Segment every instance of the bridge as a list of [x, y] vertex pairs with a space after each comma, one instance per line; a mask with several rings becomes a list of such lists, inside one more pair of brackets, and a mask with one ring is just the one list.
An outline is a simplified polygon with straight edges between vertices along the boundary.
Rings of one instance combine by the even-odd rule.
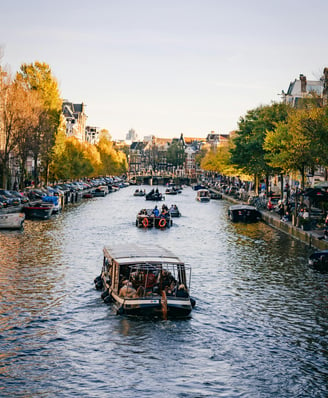
[[140, 185], [166, 185], [172, 183], [178, 185], [190, 185], [196, 182], [198, 180], [195, 178], [184, 176], [168, 174], [157, 174], [159, 173], [153, 174], [140, 174], [128, 173], [128, 181], [133, 184]]

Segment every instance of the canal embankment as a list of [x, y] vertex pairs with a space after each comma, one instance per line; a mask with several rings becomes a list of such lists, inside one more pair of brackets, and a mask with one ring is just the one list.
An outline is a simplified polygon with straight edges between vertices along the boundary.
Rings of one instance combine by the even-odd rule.
[[[264, 210], [260, 210], [262, 222], [287, 234], [303, 242], [311, 247], [322, 250], [328, 250], [328, 240], [323, 239], [324, 233], [324, 229], [304, 230], [299, 227], [293, 225], [291, 221], [283, 221], [277, 213], [273, 211]], [[222, 194], [223, 199], [227, 200], [233, 203], [243, 203], [243, 202], [228, 195]]]

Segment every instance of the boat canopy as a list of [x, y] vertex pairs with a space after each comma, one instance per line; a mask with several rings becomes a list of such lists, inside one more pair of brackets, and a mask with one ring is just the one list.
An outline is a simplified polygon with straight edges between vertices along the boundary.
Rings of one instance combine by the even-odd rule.
[[104, 247], [104, 253], [105, 257], [115, 260], [118, 264], [122, 265], [140, 263], [138, 264], [145, 263], [145, 264], [150, 263], [154, 264], [155, 263], [180, 264], [184, 264], [176, 255], [167, 249], [159, 246], [154, 247], [150, 246], [143, 246], [131, 244], [127, 245], [119, 244], [121, 245], [113, 245]]

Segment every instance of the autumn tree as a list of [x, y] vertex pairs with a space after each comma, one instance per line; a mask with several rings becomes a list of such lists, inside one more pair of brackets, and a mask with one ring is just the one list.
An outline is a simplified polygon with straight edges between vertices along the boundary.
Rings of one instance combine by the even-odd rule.
[[117, 151], [114, 147], [113, 142], [107, 139], [106, 136], [101, 136], [101, 137], [97, 145], [97, 148], [100, 155], [101, 163], [99, 174], [102, 175], [118, 175], [123, 173], [127, 171], [127, 164], [126, 155], [121, 151]]
[[263, 146], [267, 131], [273, 131], [277, 123], [287, 120], [288, 113], [288, 106], [281, 103], [275, 103], [269, 106], [262, 106], [247, 112], [246, 116], [241, 118], [239, 122], [238, 127], [234, 140], [234, 145], [231, 149], [231, 162], [241, 169], [244, 173], [249, 174], [254, 176], [256, 189], [257, 189], [260, 176], [266, 176], [267, 182], [269, 174], [278, 174], [279, 170], [270, 165], [266, 159], [267, 151]]
[[313, 170], [319, 164], [327, 167], [328, 163], [328, 112], [327, 108], [308, 107], [307, 108], [290, 111], [289, 116], [287, 121], [278, 123], [275, 129], [269, 132], [265, 138], [264, 147], [267, 152], [266, 158], [272, 167], [279, 167], [286, 173], [293, 171], [298, 171], [301, 175], [301, 185], [304, 189], [305, 181], [305, 174], [307, 169]]
[[0, 117], [2, 126], [0, 159], [1, 181], [2, 186], [7, 187], [10, 175], [9, 162], [10, 156], [14, 153], [19, 160], [20, 168], [22, 172], [21, 185], [23, 180], [26, 161], [29, 152], [31, 148], [31, 132], [37, 126], [40, 109], [40, 103], [37, 97], [18, 81], [12, 79], [9, 73], [2, 75], [1, 82], [1, 107], [0, 105], [1, 115]]
[[16, 80], [25, 84], [28, 89], [37, 93], [42, 104], [42, 111], [39, 115], [39, 121], [33, 133], [31, 143], [34, 160], [34, 171], [36, 183], [38, 180], [39, 173], [38, 168], [38, 161], [40, 161], [46, 183], [48, 179], [49, 166], [53, 156], [53, 149], [55, 142], [55, 136], [60, 123], [60, 119], [62, 103], [59, 92], [58, 84], [52, 73], [50, 67], [45, 63], [36, 62], [33, 64], [25, 64], [21, 65], [20, 70], [16, 76]]
[[19, 121], [17, 124], [14, 135], [15, 149], [16, 158], [19, 162], [20, 177], [19, 182], [20, 188], [24, 189], [24, 182], [27, 177], [26, 168], [26, 163], [32, 147], [31, 143], [32, 143], [34, 132], [38, 126], [40, 114], [42, 111], [42, 105], [36, 92], [28, 90], [16, 81], [14, 84], [17, 90], [16, 105], [16, 110], [19, 116]]

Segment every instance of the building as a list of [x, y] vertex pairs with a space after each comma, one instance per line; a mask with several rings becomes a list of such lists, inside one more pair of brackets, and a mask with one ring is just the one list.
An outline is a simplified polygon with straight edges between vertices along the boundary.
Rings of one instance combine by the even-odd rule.
[[307, 80], [306, 76], [300, 74], [298, 79], [296, 79], [292, 82], [289, 85], [287, 92], [282, 91], [282, 99], [284, 103], [296, 108], [301, 107], [304, 100], [311, 98], [316, 98], [322, 103], [323, 94], [324, 90], [324, 77], [319, 80]]
[[85, 141], [90, 143], [91, 144], [97, 144], [99, 141], [100, 135], [100, 131], [101, 131], [99, 127], [86, 126], [85, 135]]
[[138, 136], [134, 129], [130, 129], [128, 133], [126, 135], [126, 140], [129, 141], [137, 141], [138, 137]]
[[80, 142], [84, 142], [86, 137], [86, 124], [87, 116], [85, 112], [85, 107], [84, 103], [79, 104], [75, 104], [64, 99], [62, 106], [62, 112], [64, 117], [66, 121], [66, 135], [69, 137], [73, 137], [77, 138]]

